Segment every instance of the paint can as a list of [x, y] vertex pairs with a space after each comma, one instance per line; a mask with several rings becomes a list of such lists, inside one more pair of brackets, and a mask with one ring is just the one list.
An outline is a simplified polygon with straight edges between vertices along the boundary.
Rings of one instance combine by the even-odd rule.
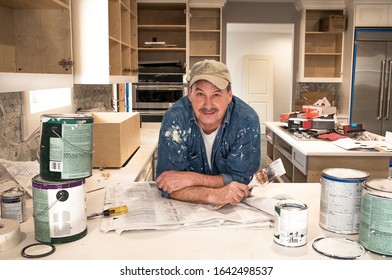
[[320, 210], [319, 223], [320, 227], [329, 231], [342, 234], [356, 234], [359, 232], [360, 216], [361, 198], [362, 184], [369, 178], [370, 174], [366, 172], [358, 170], [345, 168], [329, 168], [322, 171], [320, 182], [321, 184], [321, 189]]
[[275, 218], [274, 241], [278, 244], [289, 247], [297, 247], [305, 245], [307, 241], [307, 223], [308, 209], [307, 205], [299, 201], [293, 200], [284, 200], [275, 204]]
[[392, 256], [392, 179], [372, 179], [363, 183], [361, 210], [361, 219], [359, 235], [359, 242], [368, 250], [383, 255]]
[[21, 223], [26, 221], [26, 213], [25, 190], [14, 187], [4, 192], [1, 196], [1, 217], [4, 219], [10, 219], [19, 221]]
[[85, 188], [85, 179], [72, 180], [66, 181], [48, 181], [37, 175], [32, 179], [33, 201], [33, 210], [35, 233], [36, 240], [48, 243], [65, 243], [77, 240], [83, 237], [87, 234], [87, 218]]
[[41, 122], [40, 158], [40, 174], [42, 178], [49, 180], [61, 180], [80, 179], [90, 177], [92, 173], [93, 122], [93, 116], [85, 114], [54, 114], [50, 115], [41, 115]]

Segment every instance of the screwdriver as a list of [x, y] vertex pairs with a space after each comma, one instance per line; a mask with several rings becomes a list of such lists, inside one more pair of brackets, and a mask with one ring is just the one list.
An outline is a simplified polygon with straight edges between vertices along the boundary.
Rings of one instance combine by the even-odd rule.
[[128, 211], [128, 207], [125, 205], [121, 205], [123, 206], [112, 207], [107, 209], [102, 212], [98, 213], [94, 213], [88, 216], [87, 218], [90, 218], [100, 216], [115, 216], [127, 213]]

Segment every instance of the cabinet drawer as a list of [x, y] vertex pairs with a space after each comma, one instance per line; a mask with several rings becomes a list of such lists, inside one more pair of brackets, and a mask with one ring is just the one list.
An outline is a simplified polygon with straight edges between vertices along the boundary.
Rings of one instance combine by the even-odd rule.
[[294, 148], [293, 147], [292, 154], [292, 161], [295, 166], [305, 175], [307, 175], [307, 157], [303, 154]]

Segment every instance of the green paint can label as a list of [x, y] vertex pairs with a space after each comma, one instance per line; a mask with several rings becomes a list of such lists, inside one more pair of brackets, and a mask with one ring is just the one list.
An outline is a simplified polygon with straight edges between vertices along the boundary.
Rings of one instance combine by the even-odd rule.
[[90, 177], [92, 173], [93, 132], [93, 117], [86, 114], [55, 114], [53, 115], [45, 115], [41, 116], [41, 131], [40, 154], [40, 174], [42, 178], [49, 180], [59, 180], [80, 179]]
[[361, 245], [370, 251], [383, 255], [392, 256], [392, 179], [373, 179], [364, 183], [362, 192], [361, 213], [361, 220], [359, 234], [359, 240]]

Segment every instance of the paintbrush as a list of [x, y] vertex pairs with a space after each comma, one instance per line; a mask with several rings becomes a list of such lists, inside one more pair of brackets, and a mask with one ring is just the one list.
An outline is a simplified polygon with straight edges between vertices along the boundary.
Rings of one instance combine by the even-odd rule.
[[[255, 174], [254, 173], [253, 180], [248, 184], [249, 189], [256, 187], [264, 186], [277, 179], [286, 173], [284, 166], [281, 159], [279, 158], [274, 161], [265, 167], [260, 168]], [[214, 206], [213, 210], [217, 210], [223, 207], [225, 205], [218, 205]]]

